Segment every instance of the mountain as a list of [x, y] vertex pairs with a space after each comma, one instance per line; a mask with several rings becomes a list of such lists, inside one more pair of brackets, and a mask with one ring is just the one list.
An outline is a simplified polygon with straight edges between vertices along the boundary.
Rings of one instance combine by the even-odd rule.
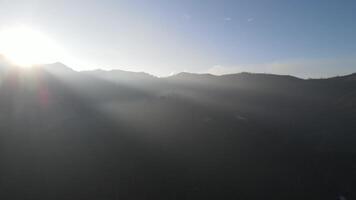
[[109, 81], [119, 82], [134, 81], [145, 81], [155, 79], [156, 77], [144, 72], [132, 72], [120, 70], [112, 70], [108, 71], [102, 70], [95, 70], [93, 71], [83, 71], [83, 73], [88, 74], [92, 76], [99, 77], [105, 79]]
[[12, 71], [1, 76], [0, 95], [0, 199], [76, 199], [311, 199], [336, 199], [341, 195], [349, 199], [355, 199], [356, 129], [356, 74], [325, 79], [300, 79], [295, 77], [267, 74], [242, 73], [218, 76], [206, 74], [181, 73], [170, 77], [158, 78], [145, 73], [129, 72], [118, 70], [106, 71], [100, 70], [77, 72], [60, 63], [56, 63], [23, 70], [6, 65]]

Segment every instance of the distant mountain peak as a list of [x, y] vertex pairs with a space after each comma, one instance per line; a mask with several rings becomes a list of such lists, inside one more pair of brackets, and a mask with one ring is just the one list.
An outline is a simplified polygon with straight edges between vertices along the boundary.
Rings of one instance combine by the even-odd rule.
[[107, 80], [114, 82], [133, 82], [148, 81], [155, 80], [157, 77], [145, 72], [135, 72], [122, 70], [118, 69], [107, 70], [99, 69], [95, 69], [97, 70], [82, 71], [81, 73], [89, 75], [95, 77]]
[[93, 69], [95, 70], [90, 70], [82, 71], [83, 73], [87, 73], [91, 74], [95, 73], [108, 74], [119, 74], [123, 75], [124, 74], [137, 75], [141, 75], [145, 76], [154, 77], [154, 76], [148, 73], [144, 72], [139, 72], [129, 71], [118, 69], [104, 70], [106, 69]]
[[356, 80], [356, 73], [354, 73], [349, 75], [346, 77], [350, 80]]
[[73, 69], [60, 62], [54, 62], [56, 63], [49, 64], [39, 65], [39, 67], [42, 67], [49, 70], [54, 70], [59, 71], [57, 70], [64, 71], [74, 71]]
[[244, 72], [242, 72], [240, 73], [231, 74], [221, 75], [224, 77], [234, 76], [245, 77], [250, 77], [267, 78], [279, 78], [290, 79], [299, 80], [301, 79], [290, 75], [281, 75], [277, 74], [261, 73]]
[[346, 81], [356, 81], [356, 73], [352, 73], [354, 74], [351, 74], [343, 76], [338, 76], [330, 79], [334, 79]]
[[279, 75], [273, 74], [257, 73], [243, 72], [239, 73], [222, 75], [216, 75], [205, 73], [207, 74], [201, 74], [185, 72], [182, 72], [169, 77], [168, 76], [169, 79], [178, 80], [200, 81], [219, 80], [247, 80], [256, 82], [263, 81], [294, 81], [303, 80], [301, 79], [293, 76], [287, 75]]
[[206, 73], [198, 73], [184, 72], [180, 72], [180, 73], [172, 75], [173, 76], [166, 77], [172, 79], [177, 79], [194, 78], [200, 78], [198, 79], [205, 78], [213, 78], [218, 76], [212, 74]]

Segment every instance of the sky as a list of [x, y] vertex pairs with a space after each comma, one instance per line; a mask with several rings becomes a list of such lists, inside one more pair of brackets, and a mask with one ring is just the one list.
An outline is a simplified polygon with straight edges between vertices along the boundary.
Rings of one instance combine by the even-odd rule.
[[341, 75], [356, 72], [356, 1], [352, 0], [258, 0], [193, 0], [189, 1], [185, 0], [79, 0], [0, 0], [0, 29], [6, 30], [10, 27], [25, 26], [42, 33], [62, 47], [64, 53], [58, 56], [59, 61], [76, 70], [107, 69], [119, 69], [133, 71], [143, 71], [159, 76], [166, 76], [184, 71], [188, 72], [221, 74], [243, 72], [252, 72], [286, 74], [307, 78], [317, 78]]

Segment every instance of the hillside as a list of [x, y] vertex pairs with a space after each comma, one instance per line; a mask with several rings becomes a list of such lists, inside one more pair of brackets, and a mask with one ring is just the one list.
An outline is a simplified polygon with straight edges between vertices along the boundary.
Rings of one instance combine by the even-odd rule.
[[118, 70], [77, 72], [60, 63], [38, 66], [24, 71], [0, 60], [0, 199], [22, 199], [36, 196], [36, 199], [230, 199], [335, 199], [339, 195], [355, 198], [356, 164], [356, 74], [325, 79], [301, 79], [290, 76], [266, 74], [242, 73], [219, 76], [204, 74], [181, 73], [170, 77], [158, 78], [145, 73], [126, 72]]

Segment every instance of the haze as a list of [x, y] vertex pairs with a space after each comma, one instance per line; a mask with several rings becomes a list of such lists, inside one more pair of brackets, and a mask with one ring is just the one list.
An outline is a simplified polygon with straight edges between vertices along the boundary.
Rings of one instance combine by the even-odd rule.
[[356, 1], [342, 0], [233, 0], [229, 1], [191, 0], [0, 0], [0, 200], [243, 200], [351, 200], [356, 198]]
[[355, 1], [276, 1], [157, 1], [116, 1], [112, 0], [92, 1], [17, 0], [0, 0], [0, 29], [4, 30], [24, 26], [41, 33], [61, 46], [65, 51], [55, 56], [50, 55], [51, 61], [55, 58], [76, 70], [105, 69], [120, 69], [132, 71], [143, 71], [159, 76], [165, 76], [184, 71], [202, 73], [225, 74], [245, 71], [293, 75], [306, 78], [312, 77], [317, 78], [349, 74], [355, 70], [356, 40], [356, 26], [354, 22], [356, 5]]

